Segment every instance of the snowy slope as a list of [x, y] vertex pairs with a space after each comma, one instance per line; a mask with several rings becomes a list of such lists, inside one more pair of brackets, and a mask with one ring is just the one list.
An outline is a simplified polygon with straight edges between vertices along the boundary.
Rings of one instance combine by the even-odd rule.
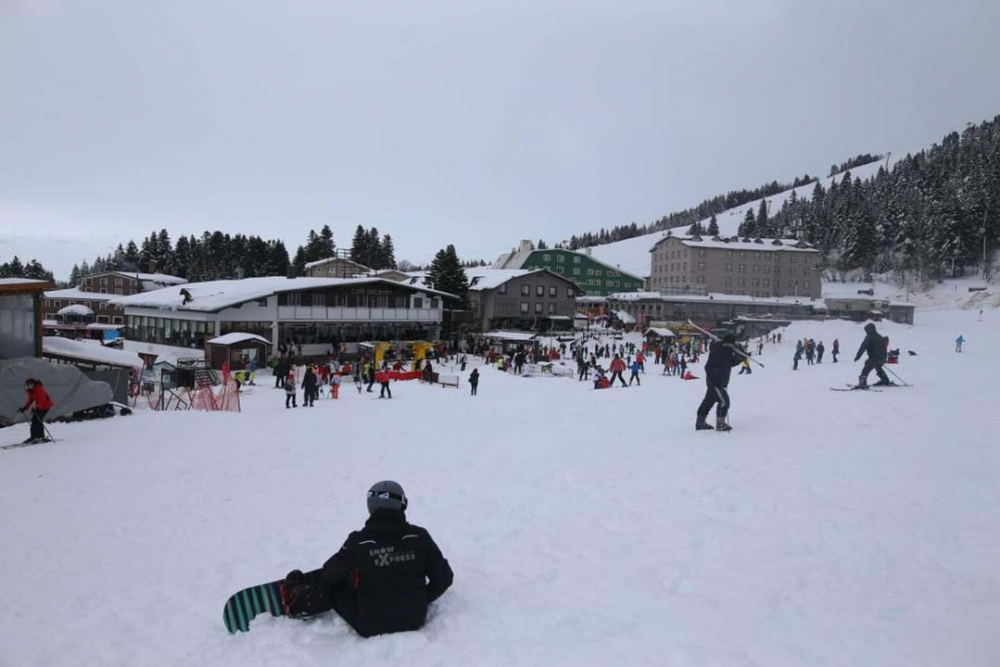
[[[1000, 365], [1000, 317], [977, 324], [974, 311], [918, 312], [916, 327], [885, 325], [893, 345], [919, 352], [893, 368], [917, 387], [865, 394], [830, 392], [858, 373], [852, 361], [861, 326], [842, 322], [794, 324], [761, 358], [768, 368], [732, 378], [734, 434], [694, 433], [694, 412], [705, 386], [659, 375], [653, 365], [638, 387], [597, 392], [571, 379], [514, 377], [484, 368], [477, 399], [459, 391], [398, 382], [391, 402], [345, 389], [340, 401], [321, 400], [313, 409], [284, 410], [281, 392], [264, 385], [245, 395], [243, 414], [157, 413], [51, 427], [60, 442], [0, 452], [0, 499], [4, 529], [0, 574], [10, 603], [0, 607], [0, 664], [14, 666], [339, 665], [624, 665], [976, 667], [999, 664], [996, 621], [1000, 614], [1000, 455], [995, 436], [1000, 425], [993, 388]], [[229, 593], [322, 562], [363, 519], [367, 485], [385, 477], [401, 480], [411, 499], [409, 519], [430, 529], [456, 572], [455, 586], [437, 603], [423, 632], [361, 640], [333, 615], [307, 622], [260, 618], [246, 635], [228, 636], [221, 611]], [[844, 346], [841, 362], [791, 371], [792, 338], [807, 335]], [[0, 430], [4, 443], [23, 440], [24, 426]], [[963, 355], [952, 352], [952, 340], [961, 332], [969, 341]]]
[[[650, 272], [649, 249], [667, 234], [665, 230], [609, 244], [591, 247], [590, 251], [594, 257], [640, 276], [647, 277]], [[735, 235], [748, 210], [758, 211], [762, 200], [758, 199], [728, 210], [716, 216], [721, 235], [726, 236]], [[765, 198], [770, 202], [770, 210], [775, 213], [781, 209], [785, 201], [789, 199], [794, 191], [800, 199], [809, 199], [815, 186], [815, 182]], [[856, 177], [864, 180], [877, 174], [879, 167], [886, 165], [886, 160], [882, 160], [850, 170], [852, 178]], [[828, 188], [833, 182], [838, 182], [843, 178], [843, 174], [838, 174], [821, 180], [824, 188]], [[707, 227], [710, 217], [701, 221], [702, 226]], [[687, 227], [679, 229], [685, 233]], [[892, 160], [890, 156], [889, 164], [891, 168]]]

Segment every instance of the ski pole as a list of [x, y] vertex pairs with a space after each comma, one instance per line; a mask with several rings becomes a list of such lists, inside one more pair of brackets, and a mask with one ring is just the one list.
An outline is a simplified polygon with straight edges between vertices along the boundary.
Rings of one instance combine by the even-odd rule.
[[[733, 346], [733, 351], [752, 362], [758, 365], [762, 368], [766, 368], [763, 364], [742, 351], [739, 347]], [[688, 324], [698, 330], [710, 337], [714, 342], [722, 342], [721, 339], [710, 332], [697, 326], [688, 318]]]
[[912, 386], [904, 380], [897, 374], [891, 369], [886, 369], [904, 385], [902, 386]]

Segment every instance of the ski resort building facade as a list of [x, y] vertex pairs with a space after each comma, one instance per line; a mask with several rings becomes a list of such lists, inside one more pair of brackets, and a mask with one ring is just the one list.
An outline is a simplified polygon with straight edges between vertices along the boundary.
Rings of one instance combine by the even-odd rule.
[[694, 288], [721, 294], [761, 298], [786, 297], [820, 298], [822, 291], [819, 251], [805, 242], [786, 239], [712, 238], [667, 236], [650, 248], [651, 264], [649, 289], [655, 291], [661, 290]]
[[90, 311], [90, 315], [82, 315], [82, 310], [68, 311], [76, 313], [75, 317], [86, 317], [90, 321], [98, 324], [115, 325], [125, 325], [125, 313], [120, 307], [110, 302], [117, 296], [126, 296], [186, 283], [186, 279], [161, 273], [139, 273], [112, 271], [87, 275], [80, 282], [78, 286], [66, 289], [46, 291], [43, 305], [44, 320], [53, 323], [62, 323], [63, 317], [59, 311], [71, 306], [81, 306]]
[[644, 279], [594, 258], [586, 251], [580, 252], [563, 249], [536, 249], [530, 240], [522, 240], [517, 250], [501, 255], [491, 268], [498, 269], [545, 269], [569, 279], [578, 285], [583, 293], [594, 296], [606, 296], [613, 293], [635, 291], [643, 289]]
[[544, 269], [527, 270], [487, 269], [471, 269], [468, 273], [470, 280], [468, 299], [475, 323], [480, 331], [488, 331], [496, 329], [509, 329], [527, 331], [545, 331], [551, 329], [571, 329], [576, 312], [576, 298], [582, 294], [582, 288], [566, 276]]
[[319, 356], [356, 351], [358, 343], [367, 341], [432, 340], [439, 338], [444, 302], [458, 297], [423, 287], [414, 287], [379, 278], [362, 279], [264, 277], [195, 283], [114, 299], [126, 314], [125, 347], [147, 356], [202, 356], [210, 340], [231, 333], [255, 334], [268, 341], [271, 354], [278, 354], [280, 345], [294, 345], [298, 356]]

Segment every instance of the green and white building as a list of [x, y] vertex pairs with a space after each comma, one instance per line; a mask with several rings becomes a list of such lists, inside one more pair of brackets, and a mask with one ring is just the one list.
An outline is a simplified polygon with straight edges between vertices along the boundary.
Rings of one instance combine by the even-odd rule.
[[582, 252], [563, 249], [536, 249], [530, 240], [522, 240], [517, 249], [500, 256], [491, 267], [495, 269], [546, 269], [575, 282], [587, 296], [605, 296], [616, 293], [637, 291], [643, 289], [643, 279], [593, 257], [586, 249]]

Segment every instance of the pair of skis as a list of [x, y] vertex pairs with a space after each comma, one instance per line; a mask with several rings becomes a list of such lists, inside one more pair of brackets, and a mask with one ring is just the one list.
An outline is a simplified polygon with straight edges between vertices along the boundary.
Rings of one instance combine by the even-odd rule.
[[[737, 354], [751, 362], [756, 364], [762, 368], [767, 368], [761, 363], [748, 354], [743, 351], [737, 345], [733, 345], [732, 350]], [[715, 342], [722, 342], [722, 340], [717, 336], [693, 323], [692, 319], [688, 319], [687, 321], [689, 325], [708, 336]]]

